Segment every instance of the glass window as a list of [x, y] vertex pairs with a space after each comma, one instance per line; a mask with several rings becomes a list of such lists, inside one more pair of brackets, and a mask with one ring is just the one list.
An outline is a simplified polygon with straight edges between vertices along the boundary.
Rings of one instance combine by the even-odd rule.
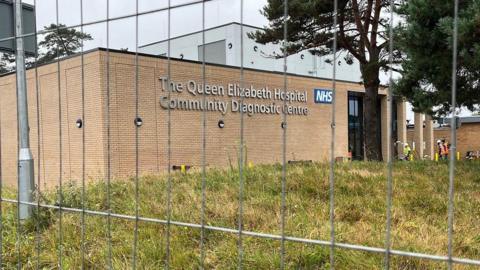
[[348, 137], [349, 147], [348, 151], [351, 152], [352, 159], [357, 160], [363, 160], [364, 156], [363, 152], [363, 98], [360, 94], [356, 93], [349, 93], [348, 98]]

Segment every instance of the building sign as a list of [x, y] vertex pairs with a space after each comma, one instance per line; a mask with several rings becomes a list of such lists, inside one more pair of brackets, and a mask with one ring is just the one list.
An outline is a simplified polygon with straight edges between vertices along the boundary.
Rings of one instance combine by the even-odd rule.
[[183, 82], [172, 81], [168, 82], [168, 77], [160, 77], [159, 80], [162, 91], [168, 92], [169, 88], [173, 96], [163, 95], [158, 102], [163, 109], [193, 111], [191, 110], [204, 111], [217, 111], [224, 115], [228, 112], [237, 113], [242, 112], [249, 116], [257, 114], [270, 115], [280, 115], [284, 113], [291, 115], [304, 116], [308, 115], [308, 109], [306, 105], [308, 98], [307, 91], [290, 90], [286, 91], [278, 88], [271, 89], [267, 86], [260, 88], [256, 88], [252, 85], [247, 85], [247, 87], [241, 87], [237, 83], [217, 84], [202, 84], [194, 80], [190, 80]]
[[333, 100], [333, 94], [332, 90], [322, 89], [314, 89], [314, 99], [315, 103], [327, 104], [331, 104]]

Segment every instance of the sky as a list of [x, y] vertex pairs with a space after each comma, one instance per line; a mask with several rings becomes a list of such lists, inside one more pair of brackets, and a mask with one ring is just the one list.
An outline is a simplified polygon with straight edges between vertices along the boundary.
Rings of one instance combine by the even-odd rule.
[[[136, 47], [166, 39], [168, 35], [168, 7], [168, 0], [138, 0], [138, 13], [150, 12], [138, 16], [138, 45], [136, 39], [136, 17], [134, 16], [128, 18], [116, 19], [115, 18], [136, 14], [136, 0], [109, 0], [108, 17], [112, 19], [109, 24], [109, 32], [107, 36], [107, 26], [106, 22], [94, 23], [107, 19], [107, 0], [36, 0], [37, 18], [37, 30], [41, 30], [45, 26], [57, 22], [70, 26], [81, 25], [81, 5], [83, 1], [83, 23], [91, 25], [85, 25], [83, 30], [93, 36], [93, 41], [84, 42], [85, 50], [100, 47], [108, 47], [114, 49], [127, 49], [134, 52]], [[171, 9], [170, 20], [171, 37], [182, 35], [202, 30], [202, 3], [197, 3]], [[205, 3], [205, 29], [228, 23], [241, 21], [241, 0], [212, 0]], [[266, 5], [267, 0], [244, 0], [243, 23], [263, 28], [269, 21], [260, 13], [261, 8]], [[175, 6], [198, 2], [200, 0], [170, 0], [170, 6]], [[410, 104], [407, 104], [407, 118], [413, 122], [413, 115]], [[23, 0], [24, 3], [34, 4], [34, 0]], [[388, 82], [388, 77], [383, 74], [382, 81]], [[469, 111], [462, 111], [462, 116], [469, 115]], [[58, 2], [58, 13], [56, 6]]]
[[[138, 13], [157, 11], [151, 13], [138, 16], [138, 45], [140, 46], [168, 38], [168, 12], [164, 9], [168, 8], [168, 0], [138, 0]], [[37, 0], [37, 29], [41, 30], [45, 26], [57, 22], [70, 26], [81, 25], [80, 0], [58, 0], [58, 19], [57, 17], [56, 6], [57, 0]], [[171, 37], [202, 30], [202, 4], [199, 3], [171, 9]], [[240, 22], [240, 0], [213, 0], [205, 3], [205, 29], [231, 22]], [[134, 52], [136, 47], [136, 17], [132, 17], [109, 21], [109, 47], [114, 49], [127, 48]], [[92, 23], [107, 19], [107, 0], [83, 0], [83, 23]], [[266, 0], [244, 0], [244, 10], [243, 23], [261, 27], [269, 22], [260, 14], [259, 10], [266, 4]], [[84, 31], [92, 35], [94, 40], [85, 43], [85, 49], [107, 46], [107, 24], [103, 22], [84, 26]], [[136, 14], [136, 0], [109, 0], [108, 18], [116, 18]], [[198, 2], [198, 0], [170, 0], [172, 6]], [[26, 0], [25, 3], [33, 3], [33, 0]]]

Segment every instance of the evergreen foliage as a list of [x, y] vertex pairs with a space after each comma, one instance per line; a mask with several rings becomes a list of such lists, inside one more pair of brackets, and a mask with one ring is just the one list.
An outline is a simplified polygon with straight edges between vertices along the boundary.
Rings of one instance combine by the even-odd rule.
[[[382, 159], [378, 127], [378, 92], [380, 85], [379, 75], [380, 71], [389, 69], [389, 16], [383, 16], [390, 12], [390, 0], [338, 0], [338, 8], [337, 25], [334, 24], [333, 1], [329, 0], [289, 0], [288, 4], [287, 29], [287, 42], [284, 46], [282, 57], [302, 51], [307, 50], [316, 55], [327, 55], [333, 52], [334, 29], [337, 29], [338, 50], [345, 53], [344, 59], [346, 63], [353, 63], [352, 59], [356, 58], [360, 65], [360, 70], [366, 93], [364, 105], [365, 121], [365, 153], [368, 160], [378, 160]], [[252, 38], [261, 43], [281, 43], [284, 39], [284, 0], [268, 0], [268, 3], [261, 12], [270, 22], [264, 31], [258, 31], [249, 35]]]
[[[413, 0], [404, 2], [397, 12], [405, 16], [406, 22], [397, 28], [398, 44], [401, 50], [406, 54], [407, 58], [402, 64], [402, 78], [396, 82], [395, 88], [398, 93], [406, 97], [413, 105], [416, 110], [431, 113], [437, 112], [441, 114], [447, 113], [450, 109], [451, 104], [453, 40], [453, 27], [454, 5], [452, 0]], [[480, 0], [461, 0], [459, 8], [458, 43], [457, 90], [457, 98], [458, 106], [465, 106], [471, 110], [479, 110], [475, 105], [480, 103]]]

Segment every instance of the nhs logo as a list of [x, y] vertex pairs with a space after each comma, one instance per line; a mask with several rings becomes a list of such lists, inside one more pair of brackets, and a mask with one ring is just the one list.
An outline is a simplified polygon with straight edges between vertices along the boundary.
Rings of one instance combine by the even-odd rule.
[[332, 90], [322, 89], [314, 89], [314, 99], [315, 103], [331, 104], [333, 100], [333, 94]]

